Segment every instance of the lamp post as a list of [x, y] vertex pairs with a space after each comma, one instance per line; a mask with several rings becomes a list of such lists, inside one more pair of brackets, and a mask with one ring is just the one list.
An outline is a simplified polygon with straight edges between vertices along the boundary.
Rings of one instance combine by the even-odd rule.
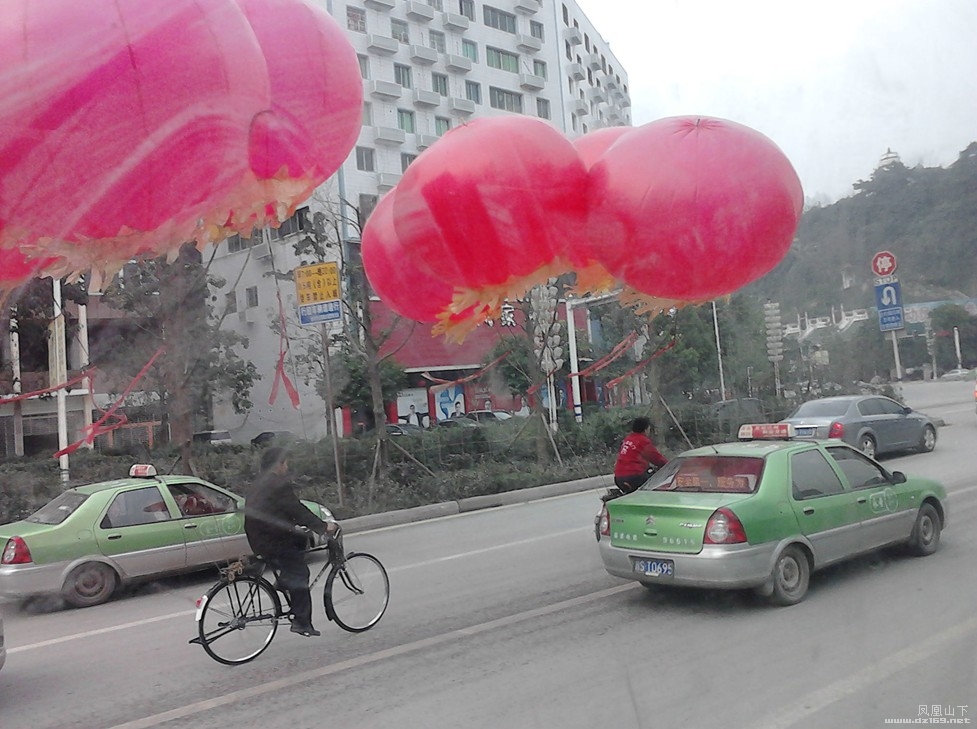
[[565, 302], [567, 325], [568, 350], [571, 372], [570, 376], [574, 415], [576, 422], [582, 422], [582, 415], [581, 392], [578, 371], [578, 360], [576, 340], [572, 309], [576, 306], [616, 298], [621, 294], [620, 290], [612, 293], [576, 299], [567, 298]]
[[713, 299], [712, 304], [712, 310], [714, 322], [714, 327], [718, 361], [719, 378], [721, 395], [721, 400], [726, 401], [726, 393], [722, 357], [722, 352], [719, 332], [717, 312], [715, 301]]

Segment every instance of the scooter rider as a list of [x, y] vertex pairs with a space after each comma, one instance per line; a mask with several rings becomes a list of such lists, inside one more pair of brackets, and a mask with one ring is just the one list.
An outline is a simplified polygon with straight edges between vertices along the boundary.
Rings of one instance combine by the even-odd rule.
[[650, 467], [660, 468], [666, 464], [667, 460], [655, 446], [646, 434], [650, 426], [650, 420], [646, 417], [637, 417], [631, 423], [631, 432], [622, 442], [614, 469], [614, 483], [625, 494], [634, 491], [647, 481]]

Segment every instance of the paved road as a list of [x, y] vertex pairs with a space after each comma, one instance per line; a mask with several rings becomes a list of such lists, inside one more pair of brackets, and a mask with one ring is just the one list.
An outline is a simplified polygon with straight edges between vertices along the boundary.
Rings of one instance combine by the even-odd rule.
[[329, 626], [316, 605], [322, 639], [304, 639], [284, 632], [257, 662], [238, 668], [221, 667], [185, 641], [193, 634], [192, 603], [211, 581], [201, 577], [169, 581], [93, 609], [49, 612], [18, 610], [7, 613], [8, 664], [0, 676], [0, 724], [6, 729], [81, 727], [314, 727], [426, 729], [509, 727], [882, 727], [886, 718], [917, 718], [919, 705], [964, 706], [977, 717], [977, 583], [973, 578], [977, 536], [968, 526], [977, 516], [973, 448], [977, 434], [970, 391], [965, 399], [927, 409], [947, 420], [935, 453], [886, 460], [887, 467], [941, 477], [952, 491], [951, 523], [940, 552], [924, 560], [884, 552], [816, 575], [807, 601], [789, 609], [773, 609], [743, 594], [682, 590], [649, 592], [607, 576], [600, 566], [590, 527], [597, 503], [595, 490], [353, 534], [349, 546], [379, 554], [391, 572], [393, 596], [389, 613], [375, 629], [356, 637]]

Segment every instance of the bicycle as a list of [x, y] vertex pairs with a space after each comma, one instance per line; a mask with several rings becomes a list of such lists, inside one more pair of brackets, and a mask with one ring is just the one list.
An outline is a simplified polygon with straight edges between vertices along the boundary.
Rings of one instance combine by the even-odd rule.
[[[200, 644], [211, 658], [226, 665], [239, 665], [255, 659], [269, 647], [280, 622], [289, 622], [292, 618], [286, 592], [277, 588], [263, 576], [266, 564], [259, 556], [250, 559], [244, 557], [221, 570], [221, 578], [197, 603], [196, 620], [198, 627], [198, 636], [190, 640], [190, 644]], [[389, 579], [381, 562], [369, 553], [353, 552], [344, 555], [341, 532], [337, 532], [326, 545], [308, 551], [328, 550], [328, 558], [310, 584], [310, 591], [329, 569], [322, 594], [327, 618], [348, 632], [359, 633], [370, 629], [382, 618], [389, 601]], [[273, 569], [277, 582], [278, 573]]]

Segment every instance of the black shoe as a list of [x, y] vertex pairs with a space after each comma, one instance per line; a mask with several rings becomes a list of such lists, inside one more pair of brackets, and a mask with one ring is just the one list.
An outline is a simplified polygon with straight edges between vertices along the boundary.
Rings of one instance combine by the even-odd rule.
[[316, 637], [321, 636], [321, 632], [315, 629], [310, 625], [302, 625], [297, 623], [293, 623], [290, 627], [290, 631], [306, 637]]

